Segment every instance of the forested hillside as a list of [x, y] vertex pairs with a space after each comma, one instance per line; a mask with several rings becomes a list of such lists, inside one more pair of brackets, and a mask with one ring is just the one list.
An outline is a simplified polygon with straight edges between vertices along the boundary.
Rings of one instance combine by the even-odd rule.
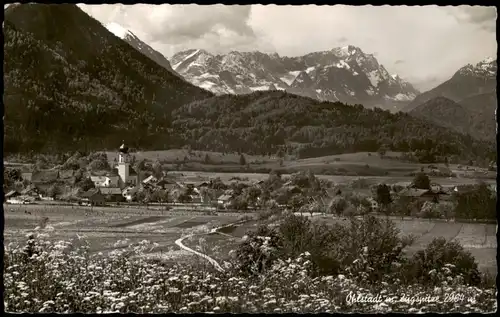
[[303, 157], [319, 156], [346, 152], [387, 150], [412, 151], [425, 160], [437, 156], [455, 156], [469, 159], [495, 157], [496, 153], [493, 143], [478, 141], [402, 113], [394, 114], [379, 109], [367, 110], [360, 105], [348, 106], [341, 103], [323, 102], [282, 92], [259, 92], [238, 96], [231, 95], [215, 96], [180, 79], [107, 30], [104, 26], [73, 5], [22, 4], [11, 6], [5, 10], [4, 37], [4, 57], [5, 153], [33, 152], [38, 153], [59, 153], [78, 150], [87, 151], [113, 149], [125, 139], [130, 146], [142, 150], [177, 148], [190, 145], [194, 148], [212, 151], [240, 151], [248, 153], [271, 154], [288, 152]]
[[180, 134], [176, 145], [188, 144], [197, 149], [220, 151], [238, 151], [255, 154], [274, 154], [282, 151], [295, 154], [302, 158], [348, 152], [365, 151], [374, 152], [382, 148], [398, 151], [415, 151], [422, 156], [450, 156], [473, 158], [480, 156], [491, 158], [496, 156], [494, 143], [473, 140], [470, 136], [460, 134], [416, 118], [404, 113], [393, 114], [379, 109], [369, 110], [360, 105], [348, 106], [341, 103], [322, 102], [281, 92], [256, 92], [240, 96], [224, 95], [190, 103], [174, 111], [172, 127], [176, 134]]
[[82, 11], [75, 5], [22, 4], [9, 7], [5, 10], [4, 37], [4, 76], [5, 136], [4, 151], [9, 152], [50, 152], [80, 149], [98, 149], [113, 148], [126, 138], [132, 146], [159, 147], [168, 144], [168, 135], [166, 131], [169, 125], [171, 111], [185, 103], [211, 96], [209, 92], [189, 84], [163, 68], [108, 31], [105, 27]]
[[445, 97], [437, 97], [430, 100], [413, 109], [410, 114], [436, 124], [458, 132], [468, 134], [478, 139], [487, 140], [493, 142], [496, 140], [496, 122], [495, 113], [496, 95], [488, 94], [475, 95], [457, 103]]

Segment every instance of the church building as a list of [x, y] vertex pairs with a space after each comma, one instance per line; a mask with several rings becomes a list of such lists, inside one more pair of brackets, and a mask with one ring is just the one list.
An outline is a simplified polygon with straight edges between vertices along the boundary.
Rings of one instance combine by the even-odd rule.
[[124, 143], [119, 147], [118, 158], [118, 162], [117, 166], [118, 174], [120, 178], [120, 189], [128, 186], [136, 186], [138, 183], [138, 175], [136, 171], [130, 166], [130, 158], [129, 149]]

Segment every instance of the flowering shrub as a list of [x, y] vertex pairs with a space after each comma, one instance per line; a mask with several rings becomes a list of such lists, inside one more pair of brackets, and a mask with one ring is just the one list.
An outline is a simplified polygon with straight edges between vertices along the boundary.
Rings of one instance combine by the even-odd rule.
[[[392, 221], [371, 216], [366, 216], [362, 219], [350, 218], [346, 226], [339, 223], [331, 225], [311, 221], [307, 218], [291, 214], [283, 218], [276, 230], [268, 227], [261, 227], [259, 233], [251, 233], [246, 241], [237, 250], [240, 267], [245, 274], [262, 274], [275, 260], [293, 258], [304, 252], [310, 252], [311, 272], [313, 276], [329, 275], [349, 272], [362, 277], [362, 281], [377, 284], [381, 282], [430, 285], [436, 285], [443, 281], [440, 275], [429, 275], [430, 271], [440, 269], [448, 263], [452, 277], [460, 277], [465, 285], [476, 286], [483, 282], [475, 259], [456, 242], [448, 242], [444, 239], [436, 239], [425, 249], [408, 258], [405, 253], [405, 248], [413, 243], [414, 236], [401, 236], [399, 231]], [[273, 241], [272, 252], [265, 254], [261, 251], [269, 247], [269, 241]], [[360, 267], [360, 263], [366, 263]]]
[[[426, 288], [420, 285], [407, 286], [380, 284], [375, 286], [353, 279], [353, 275], [335, 275], [311, 277], [312, 262], [310, 253], [303, 253], [294, 259], [276, 260], [270, 268], [257, 277], [248, 278], [237, 275], [232, 271], [222, 273], [214, 271], [202, 271], [197, 267], [189, 265], [165, 264], [132, 256], [143, 254], [152, 246], [146, 241], [109, 254], [89, 254], [86, 244], [79, 247], [66, 241], [51, 242], [42, 237], [33, 237], [33, 246], [38, 252], [27, 258], [22, 246], [9, 245], [4, 252], [4, 303], [6, 312], [113, 313], [151, 313], [188, 312], [235, 313], [247, 312], [276, 313], [354, 312], [376, 313], [381, 312], [490, 312], [496, 310], [495, 288], [464, 287], [458, 280], [452, 287], [441, 285], [434, 288]], [[431, 294], [438, 296], [455, 291], [465, 297], [463, 301], [447, 302], [441, 300], [432, 303], [417, 301], [409, 303], [404, 301], [390, 301], [389, 298], [416, 298]], [[352, 294], [360, 298], [382, 294], [386, 299], [376, 303], [363, 301], [351, 303], [345, 300]]]
[[[440, 269], [446, 267], [447, 275], [460, 276], [466, 284], [477, 285], [482, 281], [474, 257], [459, 244], [453, 241], [447, 241], [443, 238], [436, 238], [423, 250], [418, 251], [412, 258], [408, 265], [406, 277], [418, 280], [421, 283], [425, 283], [436, 284], [440, 283], [444, 280], [443, 275], [438, 274]], [[432, 272], [428, 274], [425, 273]]]

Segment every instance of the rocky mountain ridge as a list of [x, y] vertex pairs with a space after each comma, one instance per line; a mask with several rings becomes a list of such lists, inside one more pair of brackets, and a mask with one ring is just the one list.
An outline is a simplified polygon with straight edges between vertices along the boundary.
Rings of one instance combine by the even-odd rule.
[[420, 93], [413, 86], [396, 75], [390, 75], [383, 65], [379, 64], [373, 54], [366, 54], [360, 48], [351, 45], [322, 52], [315, 52], [299, 57], [282, 57], [277, 54], [267, 54], [259, 52], [239, 52], [233, 51], [224, 55], [214, 55], [202, 49], [193, 49], [177, 53], [171, 59], [172, 68], [193, 84], [218, 94], [243, 94], [265, 90], [284, 90], [288, 92], [321, 100], [330, 101], [339, 101], [351, 104], [362, 104], [367, 107], [377, 107], [393, 110], [397, 110], [415, 98]]

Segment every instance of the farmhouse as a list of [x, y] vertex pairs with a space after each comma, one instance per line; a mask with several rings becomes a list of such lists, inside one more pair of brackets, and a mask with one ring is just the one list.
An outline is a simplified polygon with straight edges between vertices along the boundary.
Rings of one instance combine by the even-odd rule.
[[59, 178], [59, 174], [58, 170], [47, 170], [43, 171], [37, 171], [32, 173], [31, 180], [32, 183], [48, 183], [55, 182]]
[[368, 197], [367, 199], [370, 203], [370, 207], [373, 211], [377, 211], [379, 209], [379, 205], [377, 201], [373, 198], [372, 197]]
[[209, 187], [209, 183], [207, 182], [203, 182], [199, 184], [196, 186], [198, 188]]
[[430, 186], [432, 191], [435, 192], [443, 191], [442, 190], [442, 186], [436, 183], [432, 183]]
[[106, 185], [107, 178], [104, 176], [91, 176], [90, 178], [92, 182], [93, 182], [95, 187], [105, 187]]
[[132, 201], [139, 190], [140, 188], [137, 186], [129, 186], [122, 191], [122, 195], [128, 202]]
[[100, 189], [90, 189], [90, 190], [79, 195], [82, 202], [87, 203], [93, 206], [101, 206], [105, 204], [105, 198], [103, 194], [98, 190]]
[[175, 188], [180, 188], [181, 186], [176, 182], [175, 181], [164, 178], [164, 179], [159, 180], [156, 184], [157, 187], [164, 189], [171, 190]]
[[22, 195], [25, 196], [36, 198], [40, 198], [40, 191], [36, 186], [32, 185], [31, 185], [22, 191], [21, 192]]
[[227, 207], [229, 204], [232, 198], [232, 195], [224, 194], [217, 198], [217, 203], [222, 206], [225, 207]]
[[399, 194], [400, 196], [407, 197], [413, 200], [430, 201], [436, 202], [439, 200], [439, 196], [442, 195], [446, 195], [446, 193], [442, 191], [436, 192], [435, 192], [431, 190], [412, 188], [408, 188], [404, 190], [402, 190]]
[[146, 178], [141, 182], [144, 184], [154, 184], [158, 182], [158, 179], [152, 175]]
[[4, 200], [9, 203], [11, 203], [13, 199], [17, 198], [18, 197], [22, 194], [15, 190], [12, 190], [10, 191], [4, 195]]
[[120, 189], [121, 188], [113, 187], [104, 187], [99, 189], [102, 195], [103, 194], [104, 195], [107, 201], [113, 201], [115, 202], [123, 200], [124, 198]]

